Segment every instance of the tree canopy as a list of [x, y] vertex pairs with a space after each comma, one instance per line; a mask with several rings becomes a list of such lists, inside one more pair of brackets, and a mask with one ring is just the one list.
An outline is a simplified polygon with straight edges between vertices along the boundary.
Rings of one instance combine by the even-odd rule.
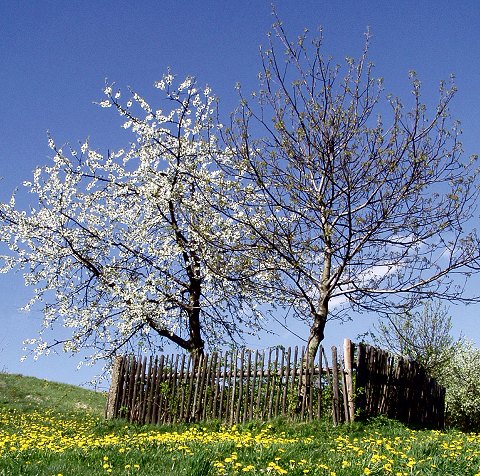
[[222, 154], [218, 145], [215, 99], [209, 87], [200, 89], [192, 77], [178, 84], [169, 71], [155, 86], [159, 90], [161, 108], [156, 109], [135, 91], [122, 103], [121, 92], [107, 84], [100, 107], [116, 109], [124, 121], [122, 127], [134, 133], [130, 147], [102, 154], [90, 148], [87, 140], [78, 151], [66, 146], [60, 149], [50, 137], [49, 144], [54, 154], [53, 163], [35, 170], [33, 180], [24, 184], [35, 197], [36, 206], [25, 212], [16, 206], [15, 196], [0, 208], [2, 220], [1, 239], [9, 245], [11, 252], [4, 257], [4, 272], [16, 268], [23, 271], [26, 284], [35, 287], [35, 293], [27, 308], [35, 305], [43, 307], [45, 331], [59, 322], [72, 331], [64, 341], [36, 338], [29, 341], [37, 354], [48, 352], [51, 347], [61, 344], [67, 352], [90, 348], [94, 359], [101, 359], [129, 349], [136, 351], [139, 344], [154, 350], [160, 348], [162, 339], [168, 339], [188, 351], [203, 352], [205, 338], [214, 346], [257, 328], [257, 315], [251, 292], [244, 290], [238, 278], [243, 268], [242, 255], [235, 252], [243, 239], [242, 232], [233, 222], [211, 207], [212, 200], [221, 207], [227, 205], [230, 182], [214, 164]]
[[[429, 108], [422, 101], [421, 84], [415, 73], [410, 72], [411, 100], [407, 107], [399, 98], [384, 93], [382, 80], [374, 76], [374, 66], [368, 60], [369, 34], [359, 59], [347, 58], [343, 68], [324, 55], [321, 36], [310, 41], [307, 31], [292, 43], [278, 20], [270, 37], [269, 47], [261, 52], [263, 69], [260, 75], [260, 87], [251, 98], [241, 94], [241, 104], [226, 135], [234, 163], [229, 172], [240, 176], [244, 185], [237, 197], [246, 212], [239, 223], [254, 234], [258, 249], [251, 260], [259, 260], [259, 266], [276, 270], [276, 277], [267, 284], [272, 295], [309, 324], [308, 355], [315, 355], [328, 319], [349, 317], [352, 312], [369, 312], [386, 315], [397, 309], [413, 309], [423, 300], [432, 298], [469, 302], [480, 299], [463, 293], [464, 284], [472, 272], [478, 271], [479, 241], [471, 220], [477, 213], [479, 186], [475, 158], [465, 160], [462, 155], [459, 124], [451, 119], [448, 108], [455, 92], [454, 84], [440, 83], [438, 103]], [[260, 208], [266, 215], [266, 229], [256, 230], [255, 213]]]

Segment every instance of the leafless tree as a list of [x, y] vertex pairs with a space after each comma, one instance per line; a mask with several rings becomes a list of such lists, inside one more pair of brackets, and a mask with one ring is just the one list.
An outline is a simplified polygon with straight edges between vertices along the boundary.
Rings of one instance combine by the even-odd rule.
[[[381, 316], [400, 309], [413, 309], [428, 298], [468, 302], [479, 300], [464, 294], [464, 285], [470, 274], [478, 271], [479, 241], [472, 224], [479, 192], [474, 158], [463, 160], [459, 124], [451, 119], [448, 107], [456, 91], [453, 82], [440, 84], [438, 102], [428, 110], [421, 97], [421, 84], [415, 73], [410, 73], [411, 105], [405, 106], [399, 98], [384, 93], [382, 80], [375, 78], [367, 56], [370, 38], [367, 33], [364, 51], [357, 60], [348, 57], [343, 68], [325, 57], [322, 51], [322, 35], [309, 42], [307, 30], [294, 43], [289, 40], [281, 22], [277, 21], [267, 49], [261, 50], [262, 68], [259, 90], [250, 98], [240, 91], [241, 103], [225, 136], [232, 157], [230, 172], [238, 177], [237, 199], [243, 213], [231, 213], [232, 218], [256, 233], [252, 248], [252, 270], [270, 272], [271, 279], [264, 284], [266, 292], [310, 326], [306, 355], [315, 357], [329, 319], [349, 319], [353, 312], [374, 312]], [[263, 214], [263, 226], [257, 229], [258, 217]]]
[[413, 312], [406, 310], [404, 312], [391, 314], [384, 320], [380, 321], [375, 327], [373, 334], [375, 343], [398, 355], [414, 360], [421, 364], [429, 374], [435, 377], [440, 375], [445, 366], [451, 359], [458, 341], [453, 338], [451, 318], [446, 307], [439, 300], [434, 301], [425, 301], [423, 309]]

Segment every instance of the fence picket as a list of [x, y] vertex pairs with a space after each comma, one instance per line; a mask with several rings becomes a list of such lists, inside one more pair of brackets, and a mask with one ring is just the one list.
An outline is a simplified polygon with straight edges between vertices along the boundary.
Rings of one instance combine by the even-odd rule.
[[310, 364], [308, 368], [309, 370], [308, 383], [309, 381], [308, 387], [309, 391], [308, 406], [308, 417], [311, 422], [313, 419], [313, 399], [314, 391], [313, 387], [315, 367], [315, 363], [314, 358], [309, 355], [309, 364]]
[[186, 393], [186, 388], [188, 377], [188, 371], [190, 364], [191, 358], [192, 358], [190, 353], [187, 360], [187, 366], [185, 370], [184, 368], [185, 360], [185, 356], [183, 356], [181, 366], [181, 373], [180, 377], [181, 387], [181, 399], [180, 408], [179, 421], [184, 421], [184, 413]]
[[266, 418], [268, 414], [268, 408], [270, 384], [271, 368], [271, 363], [272, 349], [269, 349], [268, 354], [268, 362], [265, 376], [266, 384], [265, 391], [263, 408], [262, 415], [262, 419]]
[[322, 370], [323, 372], [322, 354], [324, 353], [323, 346], [320, 346], [318, 353], [318, 366], [319, 370], [318, 383], [318, 387], [317, 408], [317, 419], [321, 419], [322, 401]]
[[[223, 406], [224, 396], [226, 388], [227, 369], [228, 361], [228, 353], [225, 353], [225, 355], [223, 365], [223, 373], [220, 400], [218, 417], [220, 420], [224, 420], [223, 416], [222, 418], [223, 412]], [[226, 409], [225, 411], [225, 416], [226, 414]]]
[[216, 380], [214, 384], [215, 386], [214, 397], [212, 403], [213, 403], [212, 408], [212, 417], [213, 419], [217, 418], [217, 414], [219, 393], [220, 381], [222, 364], [222, 356], [220, 352], [220, 354], [216, 353]]
[[247, 420], [248, 411], [250, 406], [250, 394], [249, 390], [251, 387], [250, 379], [251, 377], [251, 351], [247, 350], [246, 354], [247, 358], [247, 366], [246, 375], [244, 376], [245, 382], [245, 398], [243, 412], [242, 421], [244, 424]]
[[303, 422], [304, 419], [305, 403], [307, 388], [306, 376], [305, 372], [306, 368], [305, 361], [305, 346], [302, 346], [301, 359], [299, 365], [300, 370], [298, 390], [297, 394], [301, 396], [301, 401], [299, 402], [300, 408], [300, 418]]
[[206, 380], [209, 383], [205, 391], [205, 403], [204, 407], [203, 420], [206, 420], [209, 416], [211, 417], [213, 410], [212, 411], [214, 397], [215, 375], [215, 371], [217, 355], [217, 352], [213, 352], [210, 357], [209, 367], [208, 370]]
[[205, 388], [205, 382], [207, 381], [208, 369], [210, 365], [210, 357], [208, 353], [204, 357], [201, 372], [200, 384], [200, 388], [198, 402], [198, 406], [195, 415], [195, 421], [199, 421], [207, 404], [207, 398]]
[[283, 391], [282, 391], [284, 375], [284, 365], [285, 353], [285, 349], [281, 348], [281, 358], [279, 372], [278, 380], [278, 384], [276, 392], [276, 398], [274, 412], [275, 417], [279, 415], [280, 411], [280, 405], [283, 398]]
[[185, 409], [185, 413], [184, 417], [186, 422], [190, 422], [190, 407], [192, 402], [193, 384], [195, 375], [195, 371], [198, 365], [198, 355], [193, 355], [189, 361], [190, 367], [189, 371], [186, 373], [189, 377], [189, 384], [188, 388], [187, 401]]
[[172, 369], [171, 397], [170, 402], [169, 410], [169, 414], [166, 422], [172, 423], [175, 421], [175, 417], [177, 409], [177, 405], [176, 403], [178, 399], [178, 394], [177, 396], [178, 388], [177, 378], [178, 376], [178, 370], [179, 354], [177, 354], [175, 358], [175, 363]]
[[285, 383], [283, 391], [282, 402], [282, 415], [286, 415], [287, 411], [287, 406], [288, 390], [290, 378], [290, 364], [291, 352], [291, 348], [290, 346], [287, 350], [286, 362], [285, 377]]
[[256, 350], [255, 355], [252, 376], [251, 392], [250, 397], [249, 416], [249, 420], [253, 420], [254, 411], [255, 403], [255, 389], [257, 377], [258, 365], [258, 358], [259, 354], [258, 350]]
[[[292, 371], [292, 381], [291, 388], [293, 392], [297, 387], [296, 386], [297, 366], [298, 348], [299, 347], [295, 346], [294, 351], [294, 357]], [[294, 412], [296, 412], [296, 407], [298, 406], [298, 402], [294, 402]], [[298, 397], [298, 392], [297, 395]]]
[[333, 392], [333, 396], [332, 401], [334, 417], [334, 424], [338, 425], [340, 422], [339, 393], [338, 380], [338, 370], [337, 349], [334, 345], [331, 349], [332, 353], [332, 375], [333, 387], [332, 385]]
[[235, 371], [236, 376], [238, 372], [238, 395], [237, 399], [232, 402], [235, 408], [235, 422], [240, 424], [240, 419], [242, 403], [243, 393], [243, 375], [244, 353], [244, 349], [242, 349], [240, 353], [240, 365], [239, 369]]
[[279, 351], [278, 346], [275, 350], [275, 360], [272, 364], [273, 367], [271, 376], [270, 395], [268, 409], [268, 419], [272, 419], [274, 401], [275, 399], [275, 392], [277, 379], [278, 369], [278, 361]]
[[138, 407], [139, 421], [143, 425], [145, 421], [145, 416], [147, 401], [147, 392], [148, 388], [147, 375], [147, 357], [144, 357], [141, 369], [140, 376], [141, 380], [140, 389], [140, 398]]

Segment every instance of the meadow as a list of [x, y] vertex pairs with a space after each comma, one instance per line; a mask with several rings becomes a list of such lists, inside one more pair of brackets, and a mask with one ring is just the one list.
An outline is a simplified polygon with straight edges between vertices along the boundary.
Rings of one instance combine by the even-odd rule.
[[374, 475], [480, 475], [480, 435], [451, 430], [443, 432], [408, 428], [401, 424], [380, 417], [370, 422], [333, 427], [330, 422], [296, 423], [278, 419], [270, 422], [254, 422], [241, 426], [227, 427], [215, 421], [204, 424], [164, 426], [160, 427], [131, 425], [124, 421], [103, 421], [104, 395], [78, 388], [24, 377], [0, 374], [0, 476], [141, 475], [319, 475], [337, 476]]

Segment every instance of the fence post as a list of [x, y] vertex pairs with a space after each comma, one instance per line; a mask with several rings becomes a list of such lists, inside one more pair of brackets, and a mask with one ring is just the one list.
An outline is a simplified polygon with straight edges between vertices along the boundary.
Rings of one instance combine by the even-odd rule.
[[352, 343], [350, 339], [346, 338], [344, 340], [344, 363], [346, 383], [346, 387], [347, 399], [349, 412], [349, 420], [350, 422], [354, 421], [354, 415], [355, 410], [354, 405], [353, 377], [353, 360]]
[[116, 402], [118, 398], [119, 390], [120, 392], [119, 386], [120, 374], [124, 358], [123, 356], [117, 356], [114, 362], [112, 372], [112, 377], [110, 386], [108, 394], [107, 403], [105, 409], [105, 419], [111, 419], [115, 417], [115, 410]]
[[332, 396], [333, 418], [333, 422], [336, 427], [341, 421], [340, 413], [339, 392], [339, 378], [338, 371], [337, 348], [333, 345], [331, 349], [332, 351]]

